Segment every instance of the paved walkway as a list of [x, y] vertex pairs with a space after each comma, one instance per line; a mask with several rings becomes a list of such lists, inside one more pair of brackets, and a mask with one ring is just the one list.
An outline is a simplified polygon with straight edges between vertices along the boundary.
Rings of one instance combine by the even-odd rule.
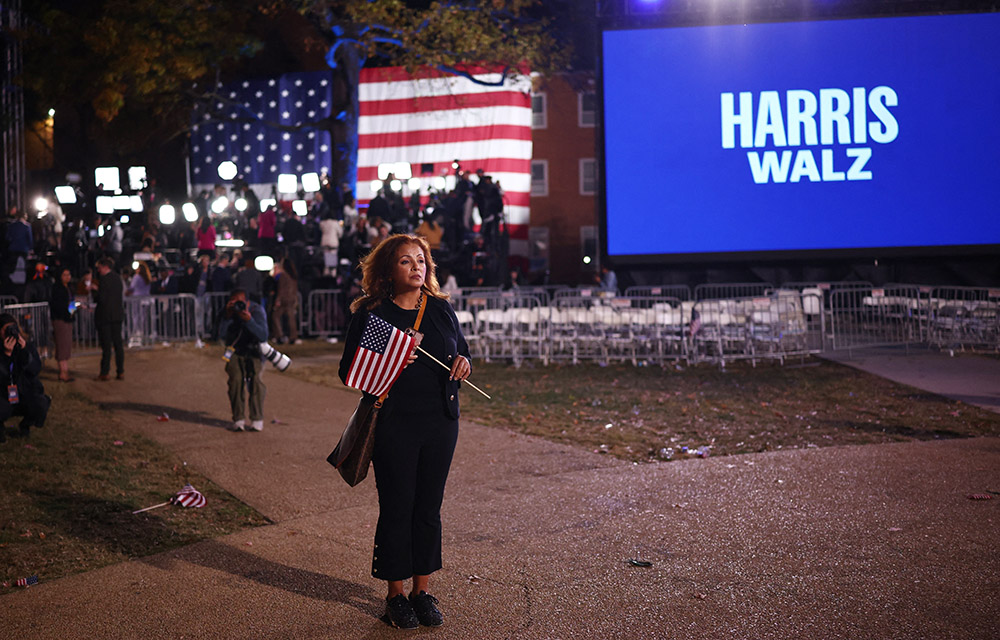
[[872, 373], [892, 380], [1000, 413], [1000, 358], [973, 354], [960, 354], [952, 356], [946, 352], [918, 347], [899, 347], [895, 346], [851, 350], [823, 355], [828, 359]]
[[[79, 379], [75, 384], [227, 490], [265, 514], [274, 524], [32, 587], [0, 598], [0, 636], [15, 638], [359, 638], [627, 638], [868, 639], [995, 638], [1000, 598], [1000, 500], [972, 501], [965, 494], [1000, 489], [1000, 439], [992, 438], [801, 450], [637, 465], [464, 421], [443, 510], [445, 565], [431, 583], [446, 616], [445, 627], [407, 632], [390, 629], [381, 621], [383, 585], [368, 575], [376, 507], [372, 479], [350, 490], [324, 461], [356, 401], [353, 393], [317, 387], [268, 370], [267, 426], [261, 434], [225, 431], [226, 409], [222, 364], [169, 349], [128, 354], [126, 382], [100, 383]], [[628, 565], [630, 557], [653, 562], [648, 569]], [[77, 370], [93, 370], [93, 360], [80, 359]], [[169, 423], [154, 420], [164, 410], [172, 416]]]

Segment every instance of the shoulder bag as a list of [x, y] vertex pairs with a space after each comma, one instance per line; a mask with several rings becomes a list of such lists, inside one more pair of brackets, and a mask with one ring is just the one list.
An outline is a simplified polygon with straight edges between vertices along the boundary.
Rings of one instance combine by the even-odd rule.
[[[328, 457], [327, 462], [334, 466], [349, 486], [354, 487], [366, 478], [373, 455], [376, 425], [378, 413], [388, 394], [377, 397], [367, 393], [363, 395], [349, 421], [336, 447]], [[425, 296], [424, 304], [421, 305], [412, 330], [418, 331], [425, 310], [428, 305], [429, 296]]]

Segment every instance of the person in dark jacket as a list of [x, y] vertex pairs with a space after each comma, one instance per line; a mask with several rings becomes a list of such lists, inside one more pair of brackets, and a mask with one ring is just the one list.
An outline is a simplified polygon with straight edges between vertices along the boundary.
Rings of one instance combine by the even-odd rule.
[[[228, 394], [231, 406], [233, 425], [229, 428], [234, 431], [261, 431], [263, 427], [263, 404], [266, 388], [261, 380], [263, 357], [260, 345], [268, 339], [266, 314], [260, 305], [248, 299], [246, 291], [236, 288], [230, 295], [219, 329], [219, 334], [226, 347], [224, 359], [227, 363], [225, 368], [228, 378]], [[245, 421], [249, 404], [249, 424]]]
[[[404, 331], [419, 321], [420, 347], [448, 366], [442, 366], [423, 353], [413, 355], [390, 390], [378, 415], [373, 460], [379, 503], [379, 512], [372, 566], [373, 577], [387, 581], [387, 617], [394, 627], [414, 628], [419, 624], [436, 627], [444, 622], [435, 598], [428, 593], [429, 575], [442, 567], [440, 511], [445, 485], [458, 436], [459, 383], [471, 373], [469, 350], [447, 295], [439, 290], [429, 246], [423, 238], [399, 233], [383, 240], [362, 262], [364, 293], [351, 303], [352, 318], [339, 371], [345, 385], [366, 324], [373, 314]], [[413, 579], [409, 598], [404, 593], [404, 580]]]
[[114, 350], [117, 380], [122, 380], [124, 376], [124, 356], [122, 334], [122, 326], [124, 315], [124, 287], [121, 277], [114, 269], [114, 261], [108, 257], [98, 260], [96, 269], [98, 273], [97, 290], [95, 296], [96, 304], [94, 319], [102, 352], [98, 381], [107, 381], [109, 377], [112, 347]]
[[70, 269], [64, 265], [57, 269], [55, 282], [49, 302], [50, 308], [50, 317], [55, 338], [55, 352], [59, 370], [59, 380], [63, 382], [69, 382], [73, 380], [69, 373], [69, 360], [71, 353], [73, 326], [74, 320], [70, 305], [74, 298], [69, 287], [72, 276]]
[[39, 378], [41, 367], [41, 360], [35, 347], [27, 338], [12, 315], [4, 313], [0, 315], [0, 337], [2, 341], [0, 352], [0, 382], [6, 390], [5, 400], [0, 403], [0, 443], [6, 440], [6, 419], [16, 415], [22, 416], [19, 433], [26, 438], [30, 433], [30, 426], [43, 427], [52, 399], [44, 393], [44, 387]]

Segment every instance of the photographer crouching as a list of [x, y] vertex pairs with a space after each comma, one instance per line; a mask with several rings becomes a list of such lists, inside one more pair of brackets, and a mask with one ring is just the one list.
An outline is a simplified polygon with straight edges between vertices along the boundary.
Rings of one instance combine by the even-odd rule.
[[0, 443], [6, 440], [6, 420], [13, 416], [22, 416], [19, 432], [21, 436], [28, 437], [32, 426], [43, 428], [52, 399], [44, 393], [44, 388], [38, 377], [41, 370], [41, 360], [33, 343], [27, 340], [14, 317], [6, 313], [0, 315], [0, 335], [3, 347], [0, 353], [0, 380], [7, 390], [5, 402], [0, 403]]
[[[232, 292], [226, 305], [224, 317], [219, 326], [219, 334], [226, 346], [225, 356], [228, 385], [228, 394], [231, 406], [233, 423], [230, 429], [236, 431], [251, 430], [260, 432], [263, 428], [263, 403], [266, 389], [261, 380], [263, 358], [260, 345], [268, 339], [266, 315], [260, 305], [248, 300], [246, 292], [240, 288]], [[246, 421], [246, 408], [249, 404], [249, 425]]]

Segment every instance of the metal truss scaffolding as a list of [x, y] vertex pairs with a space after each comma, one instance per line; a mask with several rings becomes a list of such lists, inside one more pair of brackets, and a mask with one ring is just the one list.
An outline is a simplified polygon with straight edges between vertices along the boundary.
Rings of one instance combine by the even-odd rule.
[[0, 0], [0, 38], [2, 42], [2, 53], [0, 59], [3, 65], [2, 89], [0, 93], [0, 129], [2, 133], [2, 152], [2, 175], [0, 181], [2, 192], [4, 215], [12, 206], [23, 207], [23, 194], [25, 170], [24, 127], [24, 110], [22, 89], [17, 82], [22, 70], [22, 52], [17, 36], [23, 26], [23, 17], [21, 11], [21, 0]]

